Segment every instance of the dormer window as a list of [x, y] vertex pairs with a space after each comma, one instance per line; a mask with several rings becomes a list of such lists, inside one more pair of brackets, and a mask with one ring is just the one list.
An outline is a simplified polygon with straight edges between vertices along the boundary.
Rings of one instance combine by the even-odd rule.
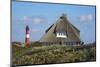
[[56, 37], [63, 38], [67, 38], [67, 33], [65, 32], [56, 32]]

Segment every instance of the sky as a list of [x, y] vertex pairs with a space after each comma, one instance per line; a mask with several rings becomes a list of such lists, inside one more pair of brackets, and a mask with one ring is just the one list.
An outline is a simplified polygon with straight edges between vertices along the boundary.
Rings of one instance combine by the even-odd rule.
[[95, 41], [96, 31], [95, 33], [96, 15], [95, 17], [96, 10], [95, 6], [78, 5], [66, 4], [59, 4], [47, 3], [43, 3], [27, 2], [19, 2], [13, 1], [12, 4], [12, 33], [11, 31], [12, 35], [12, 41], [24, 42], [25, 40], [25, 29], [26, 25], [28, 25], [30, 29], [30, 40], [32, 41], [36, 41], [40, 40], [41, 37], [45, 34], [45, 30], [50, 26], [56, 22], [62, 14], [66, 14], [67, 17], [71, 24], [72, 24], [80, 30], [80, 36], [81, 40], [85, 43], [91, 43]]

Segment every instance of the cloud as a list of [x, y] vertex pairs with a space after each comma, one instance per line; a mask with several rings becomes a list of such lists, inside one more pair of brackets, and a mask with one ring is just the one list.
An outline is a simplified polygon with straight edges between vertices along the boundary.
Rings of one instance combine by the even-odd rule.
[[35, 24], [45, 23], [47, 21], [44, 17], [36, 16], [23, 16], [22, 20], [23, 20], [24, 23], [26, 23], [29, 22], [27, 23], [31, 22]]
[[28, 20], [28, 18], [29, 17], [25, 16], [24, 15], [23, 20]]
[[39, 32], [39, 30], [37, 29], [33, 29], [31, 30], [32, 34], [35, 33]]
[[83, 22], [89, 22], [93, 20], [93, 15], [91, 14], [87, 14], [89, 15], [82, 15], [78, 17], [79, 20]]
[[23, 16], [22, 20], [25, 24], [26, 23], [30, 22], [31, 19], [27, 16]]
[[42, 17], [33, 17], [32, 19], [33, 23], [38, 24], [47, 22], [46, 21], [46, 19]]

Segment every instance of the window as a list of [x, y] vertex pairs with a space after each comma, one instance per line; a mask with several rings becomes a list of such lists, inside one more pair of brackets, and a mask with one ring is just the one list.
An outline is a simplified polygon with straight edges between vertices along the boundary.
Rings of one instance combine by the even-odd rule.
[[66, 32], [56, 32], [56, 37], [65, 38], [67, 38], [67, 36]]

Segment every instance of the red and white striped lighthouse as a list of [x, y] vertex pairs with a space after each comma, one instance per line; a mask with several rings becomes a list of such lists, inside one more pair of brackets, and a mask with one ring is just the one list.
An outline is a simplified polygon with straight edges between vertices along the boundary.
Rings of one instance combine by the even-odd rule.
[[25, 41], [25, 46], [28, 47], [29, 47], [30, 43], [30, 35], [29, 28], [30, 27], [26, 26], [26, 30]]

